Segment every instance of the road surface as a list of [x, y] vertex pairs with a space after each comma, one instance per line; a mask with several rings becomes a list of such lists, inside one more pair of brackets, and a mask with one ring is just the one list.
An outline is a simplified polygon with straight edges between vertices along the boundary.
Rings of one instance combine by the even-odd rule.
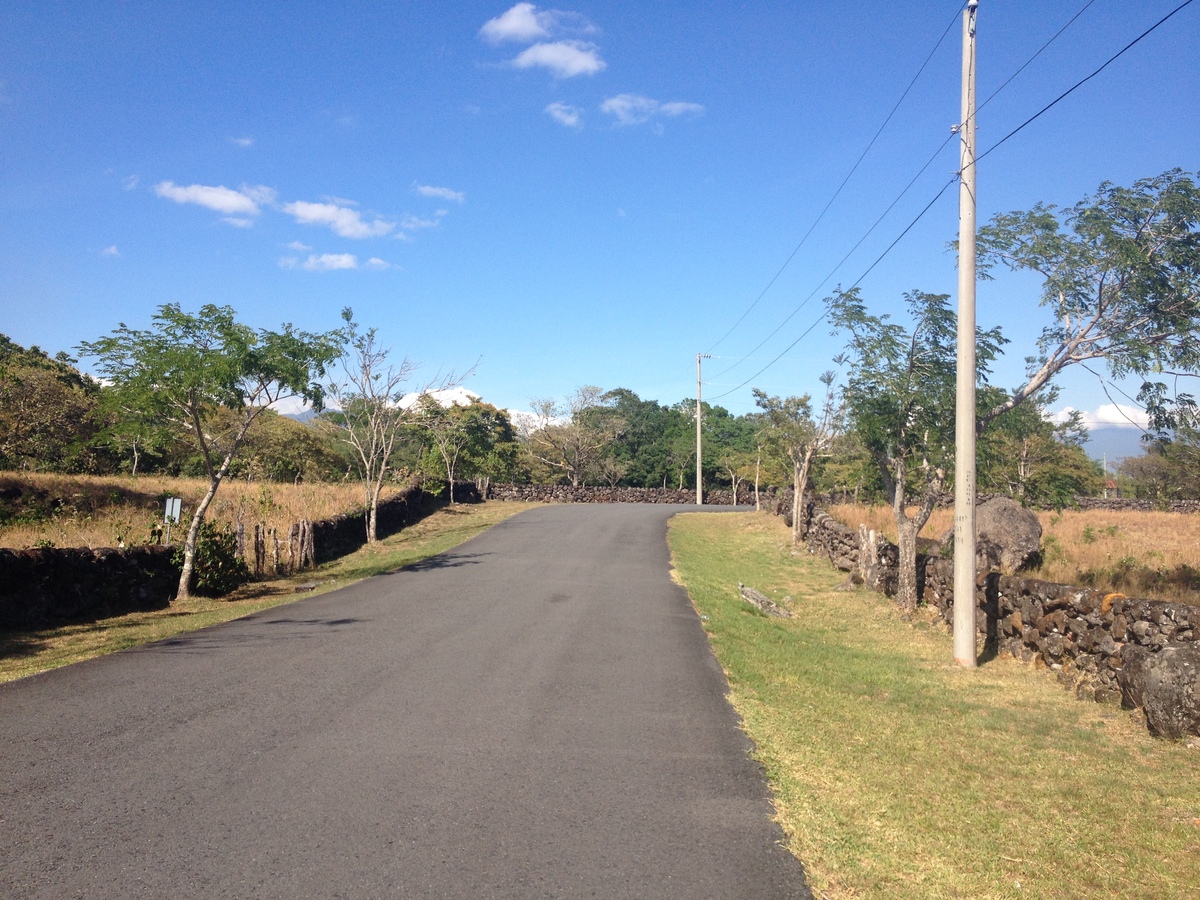
[[782, 848], [763, 780], [724, 695], [725, 683], [685, 592], [670, 581], [665, 522], [682, 507], [565, 504], [526, 511], [441, 556], [411, 568], [203, 631], [0, 686], [0, 897], [681, 897], [809, 897], [801, 865]]

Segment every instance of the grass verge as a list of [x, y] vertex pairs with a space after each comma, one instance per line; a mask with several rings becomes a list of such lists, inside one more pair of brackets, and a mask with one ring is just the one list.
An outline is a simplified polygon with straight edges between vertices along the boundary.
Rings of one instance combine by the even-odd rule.
[[[671, 520], [670, 541], [677, 573], [693, 599], [729, 681], [731, 701], [742, 717], [775, 793], [777, 812], [792, 851], [805, 863], [814, 892], [822, 897], [971, 898], [1195, 897], [1200, 889], [1200, 753], [1181, 744], [1152, 739], [1128, 711], [1077, 701], [1043, 671], [1005, 659], [968, 672], [951, 666], [952, 640], [939, 625], [903, 622], [888, 600], [871, 592], [833, 590], [845, 577], [820, 560], [792, 552], [783, 522], [765, 514], [683, 515]], [[793, 596], [793, 619], [768, 619], [738, 598], [739, 580], [777, 599]]]
[[192, 598], [158, 611], [133, 613], [106, 619], [29, 632], [0, 631], [0, 683], [17, 678], [245, 616], [253, 612], [339, 588], [360, 580], [407, 566], [450, 549], [503, 520], [537, 504], [495, 502], [444, 508], [400, 533], [337, 560], [287, 578], [251, 583], [225, 598]]

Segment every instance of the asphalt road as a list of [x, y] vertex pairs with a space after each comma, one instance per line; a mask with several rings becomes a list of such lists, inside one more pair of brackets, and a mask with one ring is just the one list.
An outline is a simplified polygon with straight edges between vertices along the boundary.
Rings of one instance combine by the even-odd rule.
[[721, 897], [809, 897], [800, 864], [781, 847], [764, 782], [724, 695], [725, 683], [685, 592], [670, 581], [664, 522], [680, 507], [575, 505], [538, 508], [515, 517], [440, 557], [409, 569], [210, 629], [0, 686], [0, 897]]

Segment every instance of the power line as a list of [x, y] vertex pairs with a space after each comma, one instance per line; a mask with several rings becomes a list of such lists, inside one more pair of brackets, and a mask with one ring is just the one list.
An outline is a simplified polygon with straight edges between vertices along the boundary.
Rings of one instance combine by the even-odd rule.
[[901, 105], [957, 21], [961, 6], [930, 52], [864, 150], [794, 249], [760, 294], [732, 326], [705, 352], [710, 352], [734, 331], [764, 297], [806, 242], [857, 170]]
[[1196, 1], [1186, 0], [1185, 1], [1125, 46], [1095, 70], [1065, 91], [994, 144], [986, 151], [976, 157], [975, 163], [984, 158], [1083, 85], [1099, 74], [1112, 63], [1179, 12]]
[[[826, 276], [784, 320], [744, 357], [717, 374], [717, 378], [731, 371], [770, 341], [786, 324], [792, 320], [836, 273], [873, 232], [928, 168], [955, 135], [954, 131], [941, 143], [926, 162], [883, 212]], [[980, 110], [999, 94], [1079, 18], [1096, 0], [1089, 0], [1067, 22], [980, 104]], [[944, 33], [941, 40], [945, 39]]]
[[[859, 285], [866, 277], [891, 251], [899, 242], [924, 216], [950, 187], [958, 181], [957, 175], [946, 183], [921, 211], [855, 281], [850, 289]], [[725, 393], [712, 398], [712, 400], [720, 399], [744, 387], [776, 363], [789, 352], [821, 322], [825, 319], [829, 312], [828, 307], [808, 328], [769, 363], [737, 387]]]
[[[1080, 87], [1102, 72], [1106, 68], [1183, 9], [1192, 4], [1196, 0], [1185, 0], [1182, 3], [1130, 42], [1096, 69], [1079, 81], [998, 141], [987, 150], [976, 157], [975, 164], [1018, 133]], [[918, 215], [867, 269], [859, 277], [851, 287], [857, 286], [888, 254], [891, 250], [917, 223], [955, 181], [960, 177], [961, 173], [957, 173], [934, 197]], [[737, 387], [712, 399], [720, 399], [744, 387], [772, 366], [788, 353], [822, 321], [829, 314], [827, 309], [798, 337], [765, 366]], [[1091, 0], [1053, 36], [1024, 64], [998, 88], [989, 97], [985, 103], [990, 101], [1002, 90], [1026, 67], [1039, 55], [1095, 1]], [[774, 336], [820, 289], [820, 285], [769, 335]], [[867, 233], [868, 235], [878, 224], [878, 219]], [[852, 253], [867, 235], [850, 251]], [[833, 270], [835, 272], [849, 255]], [[762, 347], [761, 342], [751, 353]], [[917, 176], [929, 165], [928, 161]], [[934, 155], [944, 147], [945, 141]], [[901, 198], [897, 197], [892, 206]], [[735, 367], [731, 366], [727, 371]]]

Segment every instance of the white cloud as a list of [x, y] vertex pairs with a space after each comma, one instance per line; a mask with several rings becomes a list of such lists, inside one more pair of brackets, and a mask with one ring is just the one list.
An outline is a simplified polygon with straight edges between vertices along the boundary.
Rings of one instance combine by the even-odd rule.
[[468, 406], [474, 401], [481, 399], [480, 395], [462, 386], [450, 388], [433, 390], [422, 392], [411, 392], [400, 398], [397, 402], [397, 406], [402, 409], [408, 409], [415, 405], [424, 394], [428, 395], [444, 407], [449, 407], [453, 405]]
[[248, 228], [253, 226], [255, 220], [242, 217], [223, 217], [223, 221], [236, 227], [243, 228]]
[[231, 143], [241, 148], [250, 148], [255, 142], [253, 137], [231, 137], [229, 139]]
[[605, 69], [607, 64], [599, 56], [598, 48], [594, 44], [575, 40], [567, 40], [547, 43], [538, 43], [529, 47], [512, 60], [512, 66], [521, 69], [543, 67], [550, 70], [557, 78], [566, 78], [582, 75], [593, 75]]
[[311, 271], [325, 271], [351, 269], [356, 269], [358, 265], [357, 257], [352, 254], [323, 254], [319, 256], [311, 255], [300, 265], [303, 269]]
[[357, 210], [333, 203], [316, 203], [304, 201], [298, 201], [284, 205], [283, 211], [291, 215], [301, 224], [326, 225], [339, 236], [358, 239], [386, 235], [395, 228], [395, 223], [376, 218], [369, 222], [365, 221], [361, 213]]
[[703, 105], [691, 102], [677, 101], [663, 103], [658, 110], [664, 115], [670, 117], [675, 117], [686, 114], [701, 115], [706, 111]]
[[254, 216], [260, 213], [258, 203], [250, 194], [220, 186], [208, 186], [196, 184], [188, 186], [179, 186], [170, 181], [164, 181], [155, 186], [154, 191], [159, 196], [182, 204], [191, 203], [232, 216]]
[[577, 36], [595, 34], [600, 30], [584, 16], [576, 12], [559, 10], [538, 10], [535, 4], [521, 1], [502, 14], [486, 22], [481, 28], [479, 34], [482, 39], [494, 44], [506, 42], [528, 43], [564, 34]]
[[307, 252], [312, 250], [312, 247], [299, 241], [292, 241], [287, 246], [288, 248], [299, 252]]
[[243, 184], [239, 189], [241, 193], [249, 197], [257, 204], [261, 206], [270, 206], [274, 204], [278, 196], [277, 191], [264, 185], [250, 186]]
[[549, 36], [547, 13], [536, 13], [535, 3], [522, 2], [516, 4], [504, 13], [486, 22], [480, 29], [480, 36], [489, 42], [497, 44], [506, 41], [531, 42]]
[[[1106, 427], [1118, 427], [1144, 429], [1149, 426], [1149, 417], [1143, 409], [1123, 404], [1103, 404], [1094, 411], [1082, 411], [1083, 424], [1089, 428]], [[1071, 413], [1076, 411], [1073, 407], [1067, 406], [1062, 410], [1049, 416], [1050, 421], [1060, 424], [1068, 419]]]
[[111, 245], [101, 250], [101, 255], [112, 257], [120, 257], [121, 255], [117, 246], [115, 245]]
[[139, 184], [139, 176], [135, 174], [124, 177], [126, 178], [122, 179], [122, 186], [124, 190], [129, 191], [135, 190]]
[[416, 230], [427, 228], [437, 227], [440, 223], [441, 218], [446, 215], [446, 210], [438, 210], [433, 219], [423, 219], [413, 215], [407, 215], [401, 220], [400, 227], [405, 230]]
[[601, 111], [614, 117], [618, 125], [625, 126], [642, 124], [663, 116], [668, 117], [676, 117], [684, 115], [702, 115], [706, 108], [700, 104], [682, 101], [672, 101], [665, 103], [644, 96], [633, 94], [621, 94], [604, 100], [600, 107]]
[[364, 263], [364, 268], [374, 270], [384, 270], [392, 268], [392, 264], [378, 257], [371, 257]]
[[423, 196], [437, 198], [461, 204], [465, 201], [465, 193], [453, 190], [449, 188], [418, 184], [415, 188], [417, 193]]
[[544, 111], [561, 124], [568, 127], [575, 128], [581, 127], [583, 110], [578, 107], [556, 101], [546, 106]]

